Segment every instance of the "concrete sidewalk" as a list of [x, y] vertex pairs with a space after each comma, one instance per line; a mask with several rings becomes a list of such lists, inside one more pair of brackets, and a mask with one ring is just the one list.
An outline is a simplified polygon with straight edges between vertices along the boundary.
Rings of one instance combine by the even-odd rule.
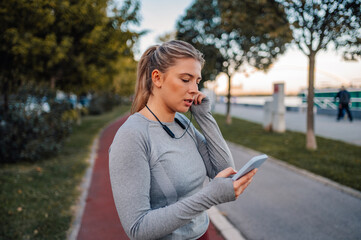
[[[70, 231], [68, 239], [73, 240], [93, 240], [104, 239], [108, 240], [117, 239], [122, 240], [129, 239], [123, 229], [119, 220], [113, 199], [110, 183], [108, 164], [108, 150], [118, 129], [126, 120], [128, 116], [119, 119], [105, 128], [100, 135], [99, 140], [95, 142], [96, 154], [93, 155], [94, 164], [91, 164], [88, 173], [84, 182], [88, 182], [88, 186], [83, 186], [84, 194], [83, 192], [84, 199], [78, 208], [75, 223]], [[212, 223], [211, 223], [206, 233], [209, 240], [220, 240], [224, 239], [216, 229]], [[210, 219], [219, 219], [219, 213], [217, 210], [213, 210], [210, 214], [212, 218]], [[237, 230], [233, 229], [221, 229], [227, 232], [232, 230], [231, 235]]]
[[[325, 115], [319, 115], [315, 114], [315, 134], [318, 136], [342, 141], [360, 146], [361, 146], [361, 122], [359, 119], [355, 119], [351, 124], [348, 120], [343, 120], [339, 122], [336, 121], [336, 116], [333, 117]], [[231, 115], [235, 117], [262, 124], [263, 122], [263, 108], [250, 107], [238, 105], [231, 105]], [[306, 112], [285, 112], [286, 129], [289, 130], [301, 132], [306, 132]], [[215, 107], [214, 112], [221, 114], [226, 114], [226, 104], [217, 103]]]
[[[260, 169], [252, 183], [237, 201], [220, 205], [218, 208], [227, 218], [242, 234], [247, 239], [273, 239], [277, 240], [298, 239], [361, 239], [361, 192], [339, 184], [330, 180], [293, 166], [271, 157]], [[315, 114], [316, 135], [350, 143], [361, 146], [361, 121], [357, 120], [351, 123], [347, 121], [337, 122], [335, 118]], [[231, 105], [231, 115], [233, 116], [262, 124], [264, 109], [237, 105]], [[244, 165], [251, 157], [262, 153], [228, 142], [237, 169]], [[285, 112], [286, 128], [293, 131], [306, 132], [306, 113]], [[225, 114], [226, 104], [216, 104], [215, 112]]]
[[[328, 240], [361, 239], [361, 192], [354, 190], [281, 161], [271, 157], [264, 163], [255, 176], [253, 181], [243, 194], [236, 201], [216, 206], [242, 234], [247, 239], [266, 239], [270, 240], [309, 239]], [[228, 142], [237, 170], [252, 157], [262, 153]]]

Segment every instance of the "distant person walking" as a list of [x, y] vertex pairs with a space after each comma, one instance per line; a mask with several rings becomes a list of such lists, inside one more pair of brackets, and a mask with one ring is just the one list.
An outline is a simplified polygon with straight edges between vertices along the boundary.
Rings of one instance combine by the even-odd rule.
[[340, 90], [334, 98], [336, 102], [337, 97], [339, 100], [339, 104], [337, 120], [338, 122], [344, 115], [344, 111], [346, 111], [348, 115], [349, 120], [352, 122], [353, 119], [352, 116], [349, 106], [351, 98], [350, 93], [346, 90], [344, 86], [342, 86]]

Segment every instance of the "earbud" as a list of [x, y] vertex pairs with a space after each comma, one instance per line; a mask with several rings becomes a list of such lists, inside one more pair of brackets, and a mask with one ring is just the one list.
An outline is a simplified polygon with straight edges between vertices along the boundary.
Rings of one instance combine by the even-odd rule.
[[180, 125], [182, 129], [185, 129], [186, 128], [181, 122], [179, 119], [175, 118], [175, 120], [178, 124], [179, 125]]
[[173, 138], [175, 138], [175, 136], [173, 132], [165, 125], [162, 125], [163, 129]]

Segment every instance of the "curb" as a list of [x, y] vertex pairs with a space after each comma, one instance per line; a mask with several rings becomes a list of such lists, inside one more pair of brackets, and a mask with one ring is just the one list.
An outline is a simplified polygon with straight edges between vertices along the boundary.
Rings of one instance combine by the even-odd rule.
[[[85, 208], [86, 203], [86, 199], [88, 195], [88, 191], [90, 187], [91, 183], [92, 176], [93, 170], [94, 165], [97, 154], [100, 133], [98, 136], [94, 139], [92, 144], [90, 156], [87, 160], [88, 163], [89, 161], [89, 165], [79, 187], [82, 191], [82, 192], [77, 204], [75, 205], [76, 213], [75, 218], [69, 230], [68, 229], [67, 239], [70, 240], [76, 240], [79, 232], [83, 215]], [[102, 129], [101, 132], [103, 131]]]
[[225, 240], [245, 240], [245, 239], [241, 234], [238, 229], [237, 229], [229, 222], [227, 218], [223, 216], [221, 212], [217, 209], [218, 208], [214, 206], [207, 210], [207, 212], [211, 221], [217, 230], [218, 230]]

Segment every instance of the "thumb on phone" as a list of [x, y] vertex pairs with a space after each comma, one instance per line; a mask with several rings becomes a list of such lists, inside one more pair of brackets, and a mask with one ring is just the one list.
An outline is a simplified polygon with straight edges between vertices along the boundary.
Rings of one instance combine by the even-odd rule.
[[236, 172], [232, 167], [229, 167], [225, 169], [220, 172], [216, 175], [216, 179], [218, 177], [222, 177], [226, 178], [233, 174], [237, 173]]

